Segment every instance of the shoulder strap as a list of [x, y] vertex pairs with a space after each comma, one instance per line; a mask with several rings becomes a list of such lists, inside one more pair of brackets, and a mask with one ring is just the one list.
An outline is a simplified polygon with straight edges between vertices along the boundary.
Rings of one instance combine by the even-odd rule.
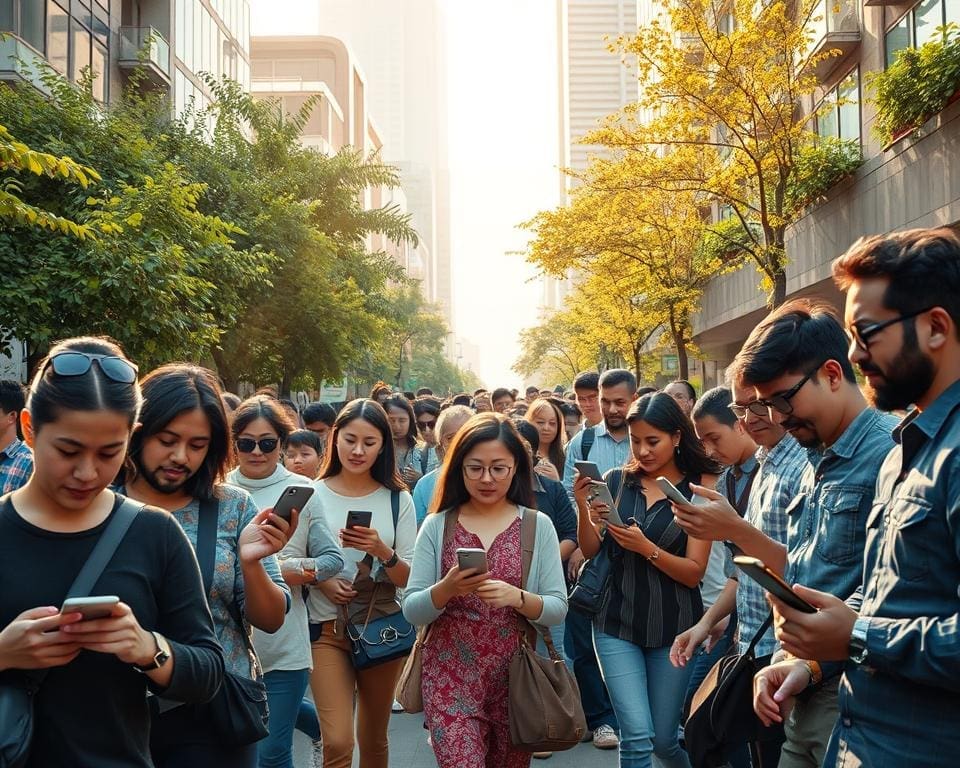
[[773, 620], [773, 612], [771, 611], [750, 642], [747, 651], [745, 655], [753, 658], [756, 646], [767, 631], [772, 626]]
[[581, 439], [581, 454], [582, 460], [586, 461], [588, 459], [590, 451], [595, 440], [595, 427], [590, 426], [583, 428], [583, 435]]
[[444, 546], [452, 540], [455, 534], [456, 527], [459, 517], [459, 508], [454, 508], [443, 512], [444, 516], [444, 520], [442, 546]]
[[430, 445], [426, 445], [421, 451], [420, 459], [420, 463], [421, 475], [426, 475], [429, 462]]
[[395, 550], [396, 544], [399, 518], [400, 492], [395, 490], [391, 492], [391, 509], [394, 534], [393, 547]]
[[205, 594], [209, 595], [213, 583], [216, 555], [216, 543], [218, 527], [219, 509], [219, 500], [215, 498], [200, 500], [196, 552], [204, 586]]
[[533, 557], [536, 536], [537, 514], [535, 510], [524, 508], [522, 514], [520, 540], [522, 553], [521, 568], [521, 582], [520, 587], [522, 590], [526, 589], [527, 580], [529, 575]]
[[70, 588], [67, 593], [67, 597], [78, 597], [89, 596], [107, 565], [112, 558], [132, 523], [144, 506], [127, 498], [123, 499]]

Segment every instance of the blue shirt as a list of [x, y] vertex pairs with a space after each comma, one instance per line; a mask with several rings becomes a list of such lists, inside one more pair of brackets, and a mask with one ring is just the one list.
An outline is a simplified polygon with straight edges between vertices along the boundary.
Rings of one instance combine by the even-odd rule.
[[594, 429], [595, 438], [587, 458], [582, 455], [581, 445], [585, 430], [581, 430], [567, 445], [562, 481], [574, 509], [577, 509], [573, 493], [573, 487], [576, 461], [588, 460], [596, 464], [602, 476], [610, 470], [623, 467], [630, 456], [630, 441], [628, 432], [618, 441], [607, 431], [605, 422], [601, 422]]
[[[786, 546], [787, 540], [787, 508], [799, 492], [804, 471], [809, 464], [808, 454], [792, 436], [787, 434], [771, 449], [759, 449], [757, 455], [760, 466], [748, 500], [745, 520], [773, 540]], [[740, 653], [745, 653], [750, 642], [770, 612], [764, 589], [750, 578], [739, 578], [736, 597]], [[756, 654], [762, 656], [773, 653], [777, 645], [772, 626], [757, 645]]]
[[881, 467], [874, 504], [867, 522], [861, 617], [867, 617], [866, 660], [860, 665], [849, 663], [840, 687], [840, 716], [824, 765], [888, 768], [921, 764], [937, 768], [957, 765], [960, 748], [960, 540], [960, 384], [958, 380], [923, 412], [913, 411], [893, 433], [897, 444]]
[[414, 487], [412, 494], [416, 517], [418, 529], [426, 517], [429, 507], [433, 500], [434, 493], [440, 472], [439, 467], [421, 477]]

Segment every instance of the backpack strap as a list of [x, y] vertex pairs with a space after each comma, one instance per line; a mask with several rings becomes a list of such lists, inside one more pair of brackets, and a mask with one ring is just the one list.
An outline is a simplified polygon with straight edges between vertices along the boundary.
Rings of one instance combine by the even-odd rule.
[[121, 497], [122, 501], [95, 546], [67, 593], [67, 597], [84, 597], [90, 594], [136, 517], [145, 506], [125, 497]]
[[399, 518], [400, 492], [395, 490], [391, 492], [391, 509], [394, 532], [393, 548], [396, 548], [397, 533]]
[[596, 434], [593, 425], [583, 428], [580, 449], [581, 447], [581, 458], [585, 461], [588, 459], [590, 451], [595, 441]]

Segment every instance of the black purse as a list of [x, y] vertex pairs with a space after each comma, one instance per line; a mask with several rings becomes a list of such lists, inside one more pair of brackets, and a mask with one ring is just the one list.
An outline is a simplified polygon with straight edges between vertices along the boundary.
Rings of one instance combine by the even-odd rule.
[[[597, 554], [585, 562], [581, 568], [575, 583], [569, 592], [568, 601], [569, 608], [589, 617], [594, 617], [600, 612], [604, 598], [608, 592], [612, 569], [612, 562], [609, 546], [604, 539]], [[621, 475], [610, 475], [610, 480], [618, 479], [619, 484], [616, 490], [615, 505], [619, 509], [624, 483]]]
[[[260, 674], [259, 662], [240, 613], [232, 601], [229, 606], [230, 615], [239, 629], [248, 650], [256, 661], [257, 677], [253, 679], [227, 672], [215, 697], [205, 705], [218, 736], [224, 744], [242, 746], [259, 741], [268, 735], [268, 722], [269, 714], [266, 689]], [[217, 499], [200, 501], [197, 541], [197, 551], [205, 592], [208, 597], [212, 585], [216, 556], [216, 542], [218, 529], [219, 503]]]
[[[35, 697], [45, 678], [48, 670], [20, 670], [19, 681], [0, 684], [0, 768], [21, 768], [27, 764], [34, 732], [34, 709]], [[124, 498], [67, 593], [66, 598], [88, 596], [96, 584], [143, 505]], [[6, 499], [0, 499], [1, 505]]]

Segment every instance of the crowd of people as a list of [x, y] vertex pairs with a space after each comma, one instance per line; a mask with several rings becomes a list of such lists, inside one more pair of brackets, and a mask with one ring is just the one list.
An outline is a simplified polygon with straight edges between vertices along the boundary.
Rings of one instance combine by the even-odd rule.
[[[404, 394], [384, 385], [338, 408], [316, 402], [301, 410], [269, 389], [244, 400], [222, 391], [214, 372], [191, 364], [167, 364], [145, 375], [108, 338], [80, 337], [53, 345], [26, 391], [15, 381], [0, 384], [0, 714], [7, 690], [32, 693], [34, 732], [24, 766], [292, 767], [295, 729], [312, 739], [314, 764], [332, 768], [389, 766], [388, 725], [405, 656], [363, 647], [366, 627], [380, 621], [382, 645], [424, 626], [422, 693], [426, 734], [441, 768], [521, 768], [533, 755], [513, 745], [509, 726], [509, 666], [527, 620], [542, 628], [575, 676], [592, 746], [619, 750], [619, 766], [848, 767], [952, 766], [960, 744], [960, 316], [960, 237], [947, 228], [863, 238], [833, 263], [834, 279], [846, 296], [844, 319], [814, 300], [790, 300], [758, 323], [726, 371], [726, 383], [699, 394], [687, 380], [643, 388], [627, 369], [580, 373], [566, 390], [485, 390], [440, 398], [427, 389]], [[722, 740], [722, 753], [705, 762], [683, 725], [721, 658], [750, 653], [758, 658], [750, 704], [760, 724], [750, 741]], [[75, 594], [75, 578], [104, 539], [120, 537], [89, 594]], [[733, 557], [754, 558], [786, 583], [786, 592], [768, 593]], [[607, 570], [596, 600], [586, 605], [571, 593], [602, 563]], [[462, 552], [483, 553], [482, 567], [461, 567]]]

